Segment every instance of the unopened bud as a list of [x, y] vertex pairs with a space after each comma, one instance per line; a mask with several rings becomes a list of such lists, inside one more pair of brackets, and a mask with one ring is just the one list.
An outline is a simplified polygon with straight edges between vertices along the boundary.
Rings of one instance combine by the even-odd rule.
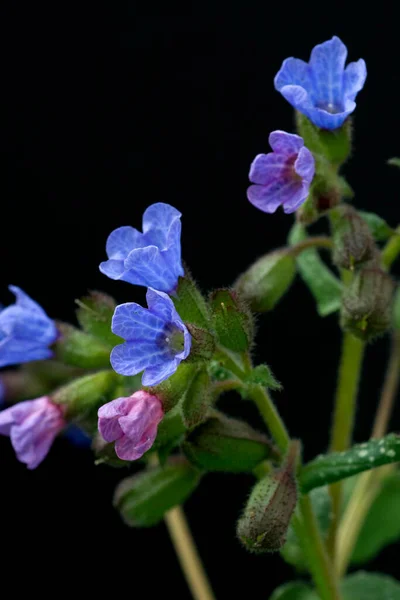
[[201, 368], [196, 374], [185, 394], [182, 403], [182, 415], [185, 426], [190, 429], [201, 423], [205, 419], [212, 401], [211, 388], [211, 378], [208, 372], [205, 368]]
[[289, 249], [283, 248], [274, 251], [262, 257], [258, 260], [245, 272], [239, 277], [235, 284], [235, 288], [243, 299], [243, 300], [249, 304], [252, 310], [262, 312], [272, 310], [288, 289], [293, 281], [296, 273], [296, 261]]
[[77, 319], [80, 325], [85, 332], [92, 335], [100, 340], [111, 349], [121, 341], [119, 337], [114, 334], [111, 329], [112, 318], [117, 304], [113, 298], [101, 292], [91, 291], [88, 295], [76, 301], [79, 307], [76, 312]]
[[187, 362], [185, 361], [180, 364], [176, 372], [171, 376], [158, 385], [143, 388], [161, 399], [165, 414], [177, 405], [187, 391], [191, 383], [197, 372], [198, 368], [195, 362]]
[[350, 331], [357, 337], [363, 340], [368, 341], [385, 333], [390, 327], [392, 323], [392, 306], [394, 287], [394, 283], [391, 277], [381, 269], [373, 267], [364, 269], [357, 273], [351, 283], [344, 291], [341, 318], [341, 324], [344, 329]]
[[334, 248], [332, 258], [334, 263], [340, 268], [351, 270], [377, 257], [378, 251], [369, 227], [365, 220], [359, 215], [355, 209], [348, 205], [341, 205], [334, 210], [331, 217], [333, 228], [333, 236]]
[[69, 365], [89, 369], [104, 368], [110, 366], [110, 347], [94, 336], [78, 329], [68, 324], [57, 322], [57, 327], [60, 334], [53, 347], [56, 358], [60, 361]]
[[284, 464], [282, 468], [265, 476], [254, 486], [244, 511], [237, 525], [237, 533], [239, 538], [248, 550], [259, 553], [279, 551], [285, 543], [290, 522], [297, 503], [297, 486], [295, 476], [296, 467], [299, 450], [299, 442], [292, 442]]
[[190, 433], [183, 445], [183, 451], [192, 463], [198, 467], [210, 471], [243, 472], [250, 471], [265, 459], [276, 459], [281, 455], [266, 436], [256, 431], [245, 422], [225, 416], [214, 410], [212, 416]]
[[220, 289], [213, 292], [210, 299], [210, 302], [213, 313], [213, 326], [221, 345], [235, 352], [244, 352], [249, 349], [252, 342], [254, 330], [251, 313], [246, 304], [241, 299], [238, 293], [232, 290], [224, 289]]

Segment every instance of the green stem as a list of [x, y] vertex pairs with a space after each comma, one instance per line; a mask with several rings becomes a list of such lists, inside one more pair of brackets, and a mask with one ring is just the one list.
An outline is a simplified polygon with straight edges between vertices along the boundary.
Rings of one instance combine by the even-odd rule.
[[[339, 371], [330, 447], [330, 452], [343, 451], [350, 446], [352, 439], [357, 395], [365, 346], [363, 342], [346, 331], [343, 337], [342, 353]], [[339, 520], [342, 497], [342, 483], [338, 482], [330, 486], [330, 492], [332, 500], [332, 520], [328, 540], [328, 546], [331, 556], [335, 555], [337, 531]]]
[[266, 389], [259, 385], [255, 385], [251, 387], [250, 396], [257, 406], [272, 436], [280, 450], [284, 453], [287, 449], [290, 441], [290, 437], [282, 420], [273, 402]]
[[388, 271], [400, 253], [400, 226], [396, 228], [396, 232], [389, 240], [383, 249], [381, 255], [382, 264]]
[[300, 504], [301, 518], [297, 515], [293, 518], [292, 523], [297, 535], [303, 546], [314, 581], [318, 589], [321, 600], [340, 600], [341, 596], [332, 563], [329, 559], [326, 548], [320, 533], [318, 525], [309, 496], [305, 495], [300, 498]]
[[296, 244], [290, 248], [290, 252], [295, 258], [303, 251], [313, 247], [322, 248], [333, 249], [333, 242], [331, 238], [327, 236], [315, 236], [313, 237], [309, 237], [302, 241]]
[[[338, 537], [336, 563], [336, 568], [339, 575], [345, 573], [355, 545], [363, 524], [370, 508], [381, 488], [382, 480], [396, 467], [392, 466], [370, 471], [358, 477], [357, 482], [338, 529]], [[376, 414], [371, 438], [379, 438], [384, 436], [388, 428], [389, 422], [400, 381], [400, 337], [398, 333], [393, 335], [391, 351], [380, 400]]]

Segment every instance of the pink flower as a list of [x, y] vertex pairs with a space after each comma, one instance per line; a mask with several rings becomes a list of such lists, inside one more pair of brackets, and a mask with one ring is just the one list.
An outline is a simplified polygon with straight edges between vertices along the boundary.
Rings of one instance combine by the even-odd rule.
[[0, 434], [9, 436], [19, 461], [25, 463], [29, 469], [34, 469], [44, 460], [55, 438], [66, 425], [61, 407], [51, 402], [49, 398], [45, 396], [37, 399], [21, 402], [0, 412]]
[[115, 442], [115, 452], [120, 459], [132, 461], [140, 458], [153, 444], [157, 434], [157, 427], [164, 415], [161, 401], [155, 396], [143, 391], [137, 391], [132, 396], [115, 399], [101, 407], [98, 412], [98, 428], [103, 438], [108, 442]]

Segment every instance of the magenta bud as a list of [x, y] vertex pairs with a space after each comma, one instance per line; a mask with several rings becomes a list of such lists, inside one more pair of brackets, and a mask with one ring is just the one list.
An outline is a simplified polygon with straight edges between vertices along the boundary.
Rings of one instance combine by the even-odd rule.
[[157, 434], [157, 428], [164, 415], [162, 404], [159, 398], [141, 390], [128, 397], [118, 398], [102, 406], [98, 412], [98, 429], [106, 442], [115, 442], [115, 452], [120, 459], [130, 461], [139, 459], [153, 444]]

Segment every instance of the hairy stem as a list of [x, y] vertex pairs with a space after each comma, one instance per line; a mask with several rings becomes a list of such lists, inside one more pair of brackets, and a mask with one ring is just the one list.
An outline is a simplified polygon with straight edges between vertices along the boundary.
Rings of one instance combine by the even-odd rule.
[[332, 249], [333, 245], [332, 239], [328, 236], [315, 236], [313, 237], [309, 237], [291, 247], [290, 251], [295, 257], [305, 250], [312, 247]]
[[400, 226], [396, 228], [396, 232], [389, 240], [383, 249], [381, 255], [382, 264], [388, 271], [396, 259], [400, 253]]
[[[331, 452], [341, 451], [345, 450], [351, 445], [356, 407], [356, 402], [365, 346], [363, 342], [349, 333], [345, 333], [343, 337], [342, 354], [339, 369], [330, 447]], [[328, 537], [328, 548], [332, 558], [335, 554], [337, 533], [342, 499], [342, 482], [330, 485], [330, 492], [332, 500], [332, 519], [330, 531]]]

